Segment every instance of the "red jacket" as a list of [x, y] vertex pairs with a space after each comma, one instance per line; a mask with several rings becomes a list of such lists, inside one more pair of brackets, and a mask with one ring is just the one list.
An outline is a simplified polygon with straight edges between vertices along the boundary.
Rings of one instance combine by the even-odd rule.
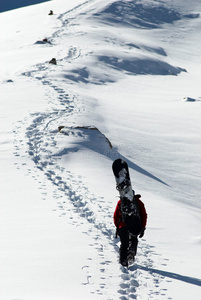
[[[119, 200], [116, 207], [114, 214], [114, 223], [116, 227], [120, 228], [125, 226], [125, 224], [122, 220], [121, 209], [121, 200]], [[147, 219], [147, 215], [145, 207], [143, 203], [140, 199], [136, 197], [136, 199], [139, 205], [139, 212], [141, 219], [143, 229], [144, 228], [146, 227]]]

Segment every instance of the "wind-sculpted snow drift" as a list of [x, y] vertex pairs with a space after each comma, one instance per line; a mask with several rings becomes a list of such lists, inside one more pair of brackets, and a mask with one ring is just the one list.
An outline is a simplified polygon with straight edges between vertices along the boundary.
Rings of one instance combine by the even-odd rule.
[[102, 12], [95, 14], [95, 17], [100, 18], [102, 22], [113, 23], [116, 25], [125, 26], [129, 26], [144, 29], [152, 29], [160, 27], [163, 23], [172, 23], [181, 19], [181, 15], [175, 10], [171, 9], [171, 10], [163, 5], [156, 3], [156, 5], [151, 5], [147, 3], [139, 3], [139, 1], [118, 1], [111, 4], [105, 9]]
[[[182, 72], [186, 72], [186, 69], [179, 66], [174, 66], [168, 62], [168, 58], [166, 50], [157, 45], [151, 46], [146, 44], [146, 40], [138, 42], [137, 36], [130, 40], [127, 39], [126, 30], [132, 28], [151, 30], [159, 28], [165, 24], [171, 24], [184, 18], [182, 14], [175, 10], [167, 7], [163, 4], [144, 4], [137, 1], [118, 1], [108, 5], [102, 10], [93, 7], [84, 13], [78, 11], [78, 18], [81, 24], [85, 24], [93, 21], [97, 29], [95, 36], [93, 27], [88, 26], [86, 31], [80, 31], [77, 33], [82, 39], [82, 36], [88, 37], [92, 36], [91, 47], [87, 53], [80, 53], [78, 68], [76, 68], [77, 63], [63, 70], [63, 78], [76, 83], [91, 83], [100, 85], [114, 82], [121, 76], [121, 72], [124, 71], [132, 75], [177, 75]], [[68, 12], [60, 17], [65, 27], [69, 23]], [[113, 31], [114, 25], [122, 30], [122, 35], [116, 36]], [[102, 24], [112, 32], [106, 33], [104, 37], [101, 29]], [[111, 51], [109, 48], [112, 43], [117, 51]], [[102, 52], [101, 55], [99, 47], [102, 42]], [[186, 15], [185, 18], [192, 18], [192, 15]], [[65, 34], [72, 36], [71, 31]], [[73, 30], [73, 35], [77, 35], [76, 34]], [[197, 14], [195, 18], [200, 17]]]
[[182, 72], [186, 72], [186, 70], [178, 67], [174, 67], [167, 63], [163, 61], [151, 59], [145, 58], [147, 59], [127, 58], [114, 57], [106, 56], [100, 56], [98, 57], [99, 61], [100, 61], [104, 63], [108, 66], [110, 66], [117, 70], [121, 71], [125, 71], [129, 74], [138, 75], [143, 75], [147, 74], [154, 75], [177, 75]]

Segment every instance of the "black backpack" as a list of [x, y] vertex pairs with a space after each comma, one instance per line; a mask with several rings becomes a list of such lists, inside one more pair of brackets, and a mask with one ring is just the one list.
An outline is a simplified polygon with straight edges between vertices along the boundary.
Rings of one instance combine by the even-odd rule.
[[142, 196], [138, 195], [135, 195], [132, 201], [124, 197], [121, 198], [121, 206], [122, 220], [125, 224], [129, 232], [134, 235], [138, 235], [142, 231], [142, 227], [141, 218], [139, 212], [139, 205], [137, 199], [138, 197], [138, 199]]

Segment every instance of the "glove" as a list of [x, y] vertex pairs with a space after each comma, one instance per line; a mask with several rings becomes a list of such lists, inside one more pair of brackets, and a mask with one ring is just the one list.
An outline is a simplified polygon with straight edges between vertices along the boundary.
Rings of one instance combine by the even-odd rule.
[[139, 238], [142, 238], [144, 236], [145, 228], [143, 228], [139, 236]]

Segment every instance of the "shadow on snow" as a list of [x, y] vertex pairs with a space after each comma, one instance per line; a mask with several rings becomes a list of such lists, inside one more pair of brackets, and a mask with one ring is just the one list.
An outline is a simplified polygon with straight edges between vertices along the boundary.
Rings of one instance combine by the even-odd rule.
[[[93, 152], [106, 157], [113, 161], [118, 158], [121, 158], [127, 161], [129, 168], [139, 173], [167, 186], [169, 186], [165, 182], [139, 166], [120, 154], [116, 147], [113, 147], [111, 143], [108, 138], [95, 127], [91, 126], [79, 126], [75, 127], [65, 127], [61, 129], [61, 133], [69, 137], [68, 144], [69, 146], [62, 149], [58, 152], [53, 155], [56, 156], [61, 156], [66, 155], [70, 153], [78, 152], [85, 149], [90, 150], [89, 157], [83, 156], [82, 159], [89, 159], [91, 160], [93, 156]], [[83, 151], [82, 154], [83, 155]]]
[[136, 266], [131, 267], [131, 271], [133, 267], [133, 270], [140, 269], [147, 272], [152, 273], [159, 274], [159, 275], [173, 279], [179, 280], [185, 282], [185, 283], [189, 283], [194, 285], [201, 286], [201, 279], [187, 276], [184, 276], [176, 273], [170, 272], [165, 271], [152, 268], [142, 266], [138, 265], [134, 265]]
[[124, 59], [116, 57], [108, 56], [100, 56], [99, 55], [98, 60], [114, 68], [114, 69], [126, 71], [134, 75], [143, 75], [147, 74], [154, 75], [178, 75], [181, 71], [186, 72], [186, 70], [179, 67], [175, 67], [163, 61], [151, 59], [146, 59], [128, 58]]
[[181, 19], [181, 15], [176, 11], [172, 9], [167, 8], [162, 5], [152, 5], [154, 6], [139, 3], [139, 1], [117, 1], [108, 6], [105, 10], [94, 15], [95, 17], [99, 18], [103, 22], [107, 22], [135, 27], [138, 28], [150, 29], [157, 28], [164, 23], [173, 23], [173, 22]]
[[[124, 58], [120, 57], [110, 56], [98, 56], [97, 58], [100, 63], [108, 67], [116, 70], [121, 72], [124, 71], [131, 75], [177, 75], [182, 72], [186, 72], [186, 70], [182, 68], [173, 66], [161, 60], [151, 59], [140, 59], [133, 57]], [[70, 70], [63, 75], [64, 78], [74, 82], [87, 84], [89, 83], [101, 85], [110, 82], [115, 82], [115, 80], [109, 72], [104, 74], [100, 72], [101, 73], [95, 74], [91, 73], [86, 67], [83, 68]]]

